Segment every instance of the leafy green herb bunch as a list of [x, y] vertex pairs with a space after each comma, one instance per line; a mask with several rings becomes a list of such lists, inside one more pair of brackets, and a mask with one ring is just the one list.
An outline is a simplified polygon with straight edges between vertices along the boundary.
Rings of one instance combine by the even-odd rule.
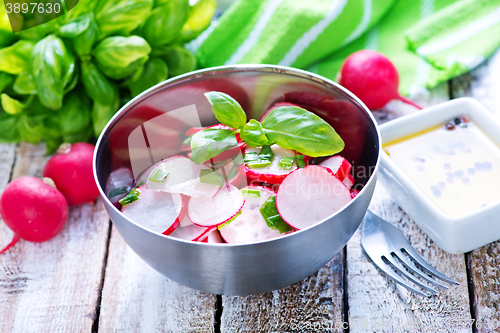
[[[168, 78], [194, 70], [196, 66], [195, 57], [182, 46], [196, 37], [209, 25], [216, 6], [215, 0], [200, 0], [191, 7], [188, 0], [80, 0], [76, 7], [64, 15], [46, 23], [14, 34], [10, 28], [5, 6], [0, 3], [0, 142], [14, 142], [25, 141], [36, 144], [43, 140], [46, 144], [48, 153], [53, 152], [63, 142], [87, 141], [98, 136], [106, 124], [122, 104], [148, 88]], [[37, 19], [35, 12], [33, 20]]]

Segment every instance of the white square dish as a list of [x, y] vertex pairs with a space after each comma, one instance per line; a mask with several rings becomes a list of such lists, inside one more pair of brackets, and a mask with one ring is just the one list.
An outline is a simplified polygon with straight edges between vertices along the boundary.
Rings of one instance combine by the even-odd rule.
[[[394, 199], [425, 232], [445, 251], [454, 254], [467, 252], [494, 241], [500, 239], [500, 200], [482, 207], [474, 211], [458, 216], [453, 216], [444, 212], [410, 177], [384, 150], [381, 156], [381, 165], [379, 177]], [[496, 146], [500, 146], [500, 122], [483, 106], [475, 100], [470, 98], [458, 98], [391, 121], [380, 126], [380, 131], [384, 148], [389, 143], [404, 139], [444, 124], [455, 118], [463, 116], [469, 117]], [[500, 174], [490, 173], [490, 177], [500, 177]]]

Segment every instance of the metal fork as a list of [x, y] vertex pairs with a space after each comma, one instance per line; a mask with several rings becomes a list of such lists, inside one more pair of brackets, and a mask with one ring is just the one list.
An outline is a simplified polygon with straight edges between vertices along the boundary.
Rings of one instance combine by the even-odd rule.
[[399, 229], [377, 216], [372, 212], [368, 210], [364, 218], [362, 230], [361, 245], [370, 258], [387, 276], [416, 294], [423, 296], [430, 296], [413, 287], [407, 280], [409, 280], [419, 287], [433, 295], [437, 294], [437, 291], [422, 283], [418, 278], [420, 278], [437, 287], [444, 289], [448, 289], [448, 287], [432, 278], [431, 275], [449, 283], [458, 285], [459, 283], [445, 276], [429, 265], [414, 249]]

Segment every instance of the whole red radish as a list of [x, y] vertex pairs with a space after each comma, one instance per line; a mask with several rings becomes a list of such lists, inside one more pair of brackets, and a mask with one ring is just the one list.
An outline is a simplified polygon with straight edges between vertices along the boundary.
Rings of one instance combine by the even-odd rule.
[[387, 57], [380, 53], [372, 50], [360, 50], [348, 56], [343, 64], [339, 74], [338, 82], [355, 95], [371, 110], [380, 109], [393, 99], [397, 99], [421, 109], [422, 108], [412, 101], [400, 95], [398, 91], [399, 81], [399, 76], [397, 70], [391, 61]]
[[5, 188], [0, 198], [0, 214], [3, 220], [6, 224], [14, 233], [14, 237], [10, 244], [0, 251], [1, 254], [16, 244], [19, 239], [22, 239], [33, 242], [44, 242], [56, 236], [63, 228], [66, 222], [68, 215], [68, 206], [66, 200], [60, 191], [56, 190], [54, 182], [48, 178], [39, 179], [35, 177], [25, 176], [16, 179], [9, 183]]
[[88, 143], [77, 143], [73, 144], [62, 144], [57, 153], [50, 158], [44, 169], [43, 175], [52, 179], [67, 201], [69, 206], [73, 206], [93, 201], [99, 196], [99, 192], [93, 176], [92, 165], [94, 146]]

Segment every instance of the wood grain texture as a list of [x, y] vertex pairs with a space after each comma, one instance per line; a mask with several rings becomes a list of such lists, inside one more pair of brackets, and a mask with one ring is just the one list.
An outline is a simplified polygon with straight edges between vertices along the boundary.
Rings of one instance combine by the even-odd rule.
[[150, 267], [132, 251], [115, 228], [113, 228], [109, 251], [108, 260], [102, 297], [99, 327], [99, 332], [121, 332], [125, 333], [134, 332], [213, 332], [216, 299], [215, 295], [200, 292], [171, 281]]
[[[500, 331], [500, 241], [497, 241], [470, 252], [467, 257], [470, 274], [471, 284], [473, 287], [473, 309], [476, 322], [476, 328], [477, 332], [496, 332]], [[454, 94], [457, 97], [467, 96], [475, 98], [493, 113], [500, 120], [500, 51], [487, 61], [487, 62], [468, 74], [453, 80]]]
[[452, 255], [445, 252], [435, 245], [408, 216], [394, 202], [392, 198], [382, 185], [378, 182], [370, 208], [377, 215], [401, 229], [410, 242], [420, 255], [434, 267], [443, 273], [459, 282], [460, 286], [452, 286], [446, 291], [439, 289], [438, 295], [426, 298], [411, 293], [406, 289], [388, 279], [370, 260], [360, 245], [360, 234], [359, 229], [347, 246], [347, 277], [350, 332], [391, 332], [395, 331], [412, 332], [471, 332], [470, 326], [471, 322], [467, 284], [466, 266], [463, 255]]
[[222, 296], [221, 332], [304, 332], [341, 332], [344, 319], [342, 315], [343, 299], [343, 263], [344, 251], [342, 250], [338, 255], [316, 273], [297, 283], [282, 289], [263, 294], [246, 296]]
[[[379, 181], [376, 188], [370, 207], [372, 211], [401, 229], [414, 247], [430, 264], [445, 274], [455, 279], [461, 284], [457, 287], [453, 286], [447, 291], [440, 291], [438, 295], [426, 298], [415, 295], [387, 278], [370, 260], [360, 245], [361, 234], [359, 230], [347, 244], [347, 288], [349, 311], [349, 332], [390, 332], [394, 331], [415, 332], [470, 332], [471, 318], [469, 308], [466, 267], [463, 255], [450, 255], [438, 248], [394, 201]], [[442, 84], [434, 89], [415, 97], [415, 101], [425, 107], [449, 100], [448, 84]], [[395, 100], [376, 116], [377, 122], [382, 123], [417, 110]]]
[[[58, 236], [44, 243], [33, 243], [21, 240], [16, 246], [0, 256], [0, 294], [0, 307], [2, 311], [2, 319], [0, 323], [0, 332], [91, 332], [95, 316], [109, 229], [109, 220], [101, 202], [99, 201], [93, 205], [87, 204], [71, 208], [66, 226]], [[25, 175], [41, 176], [46, 158], [44, 145], [35, 146], [27, 144], [18, 146], [13, 174], [13, 178]]]

